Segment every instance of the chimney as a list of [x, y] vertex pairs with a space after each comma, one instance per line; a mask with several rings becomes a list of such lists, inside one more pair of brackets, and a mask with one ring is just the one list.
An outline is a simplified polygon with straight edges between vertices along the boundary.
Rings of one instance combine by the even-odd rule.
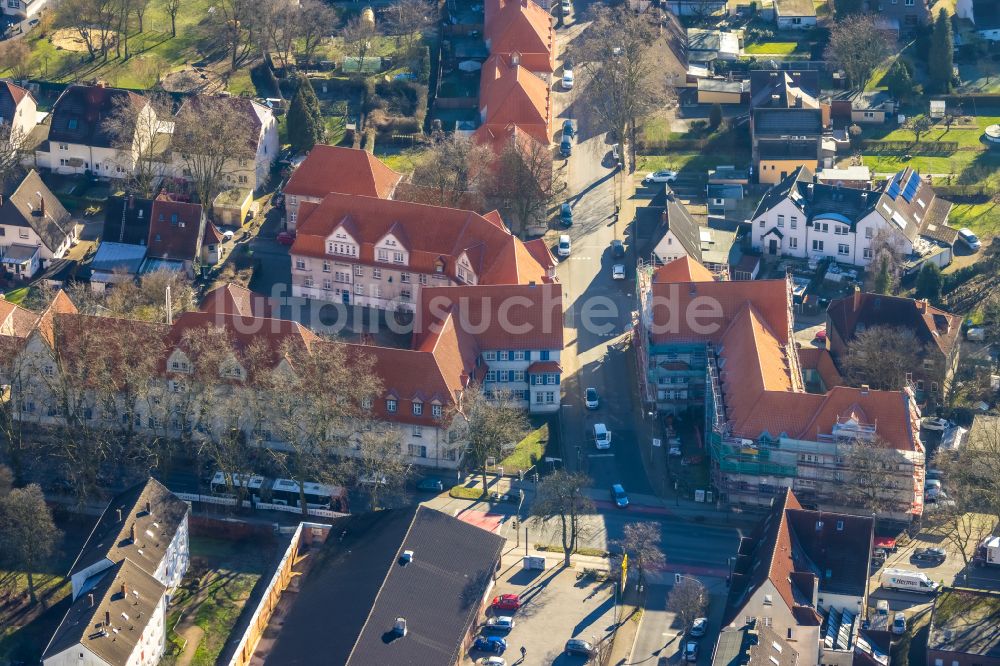
[[95, 601], [94, 597], [94, 593], [89, 593], [88, 596], [89, 607], [93, 609]]
[[128, 209], [131, 210], [134, 208], [134, 195], [129, 195], [128, 200]]
[[862, 384], [860, 388], [861, 388], [861, 394], [862, 396], [866, 396], [868, 395], [870, 390], [870, 386], [867, 384]]
[[406, 636], [407, 632], [407, 623], [405, 618], [401, 617], [397, 617], [394, 626], [393, 630], [395, 634], [401, 637]]
[[4, 195], [0, 194], [0, 207], [2, 207], [3, 203], [3, 196]]
[[135, 540], [135, 526], [134, 521], [130, 526], [130, 539], [133, 543]]
[[124, 581], [121, 585], [121, 593], [123, 597], [128, 595], [127, 594], [128, 592], [127, 585]]
[[105, 628], [110, 627], [110, 623], [111, 615], [110, 610], [105, 611]]
[[405, 566], [410, 563], [413, 559], [414, 553], [412, 550], [404, 550], [401, 556], [400, 561], [401, 565]]
[[801, 108], [803, 105], [802, 96], [797, 94], [795, 98], [795, 101], [794, 106], [797, 108]]
[[117, 512], [117, 521], [118, 523], [122, 522], [122, 509], [118, 507]]
[[861, 290], [859, 286], [855, 284], [854, 290], [852, 296], [852, 309], [856, 311], [860, 308], [861, 304]]
[[45, 212], [45, 200], [41, 193], [37, 193], [39, 200], [39, 205], [40, 215], [44, 218]]
[[926, 313], [928, 303], [927, 299], [920, 299], [916, 301], [916, 308], [919, 313]]
[[151, 503], [148, 499], [145, 504], [145, 508], [146, 512], [147, 515], [151, 515]]

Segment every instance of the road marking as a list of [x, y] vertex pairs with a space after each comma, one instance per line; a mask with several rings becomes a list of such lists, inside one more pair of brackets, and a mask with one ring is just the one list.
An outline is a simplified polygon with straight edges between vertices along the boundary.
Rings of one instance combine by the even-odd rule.
[[588, 454], [589, 459], [590, 458], [613, 458], [615, 454]]

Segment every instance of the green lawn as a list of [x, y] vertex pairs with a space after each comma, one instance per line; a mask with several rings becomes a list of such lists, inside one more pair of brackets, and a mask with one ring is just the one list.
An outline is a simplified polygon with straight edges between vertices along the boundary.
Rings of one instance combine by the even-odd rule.
[[[981, 140], [986, 127], [1000, 122], [1000, 116], [975, 116], [977, 128], [973, 129], [953, 127], [949, 130], [943, 123], [936, 124], [932, 129], [921, 136], [921, 143], [930, 143], [942, 141], [957, 142], [960, 148], [974, 148], [984, 150], [988, 149]], [[888, 141], [914, 141], [914, 135], [909, 129], [897, 128], [883, 135], [878, 131], [866, 131], [864, 138]]]
[[670, 169], [679, 171], [690, 170], [694, 172], [701, 172], [701, 177], [707, 177], [707, 171], [721, 165], [733, 165], [738, 168], [746, 166], [749, 162], [749, 145], [746, 150], [742, 150], [736, 153], [730, 152], [713, 152], [709, 153], [691, 152], [674, 152], [667, 155], [639, 155], [636, 170], [643, 172], [649, 172], [664, 169]]
[[376, 143], [376, 157], [397, 173], [406, 174], [411, 173], [415, 168], [420, 159], [422, 151], [418, 150], [406, 150], [399, 152], [380, 152]]
[[460, 499], [473, 500], [479, 499], [484, 496], [483, 490], [479, 488], [470, 488], [463, 485], [457, 485], [450, 489], [449, 494], [452, 498]]
[[980, 204], [957, 204], [952, 208], [949, 218], [949, 225], [956, 228], [968, 227], [978, 234], [996, 235], [1000, 233], [1000, 204], [989, 202]]
[[[68, 598], [71, 591], [71, 582], [62, 575], [36, 574], [33, 579], [39, 604], [30, 608], [11, 602], [0, 610], [0, 663], [11, 661], [37, 662], [46, 643], [66, 610], [61, 603]], [[26, 574], [0, 570], [0, 589], [10, 590], [12, 598], [27, 590], [27, 578]]]
[[806, 50], [800, 47], [800, 42], [764, 42], [752, 44], [745, 46], [744, 52], [748, 54], [764, 54], [789, 55], [798, 52], [804, 53]]
[[23, 302], [29, 291], [29, 287], [22, 287], [6, 293], [4, 298], [9, 302], [18, 305]]
[[516, 470], [527, 470], [542, 459], [549, 439], [549, 428], [546, 422], [533, 430], [517, 444], [514, 450], [505, 458], [500, 463], [505, 472]]

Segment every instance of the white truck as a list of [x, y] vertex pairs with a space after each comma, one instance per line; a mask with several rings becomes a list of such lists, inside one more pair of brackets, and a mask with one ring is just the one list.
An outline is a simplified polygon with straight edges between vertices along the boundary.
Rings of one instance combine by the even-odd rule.
[[901, 569], [890, 568], [883, 570], [881, 578], [881, 587], [889, 589], [906, 590], [919, 593], [930, 594], [935, 594], [939, 586], [938, 583], [928, 578], [924, 573]]
[[993, 536], [985, 539], [980, 545], [975, 556], [974, 561], [978, 566], [1000, 566], [1000, 536]]

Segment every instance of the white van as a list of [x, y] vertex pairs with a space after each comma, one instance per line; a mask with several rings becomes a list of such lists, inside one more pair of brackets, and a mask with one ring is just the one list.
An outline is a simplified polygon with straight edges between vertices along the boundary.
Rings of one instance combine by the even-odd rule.
[[903, 590], [927, 594], [935, 594], [939, 586], [938, 583], [928, 578], [924, 573], [900, 569], [891, 568], [882, 571], [881, 585], [883, 588]]
[[597, 449], [603, 450], [610, 449], [611, 445], [611, 432], [609, 431], [604, 423], [596, 423], [593, 428], [595, 443]]

